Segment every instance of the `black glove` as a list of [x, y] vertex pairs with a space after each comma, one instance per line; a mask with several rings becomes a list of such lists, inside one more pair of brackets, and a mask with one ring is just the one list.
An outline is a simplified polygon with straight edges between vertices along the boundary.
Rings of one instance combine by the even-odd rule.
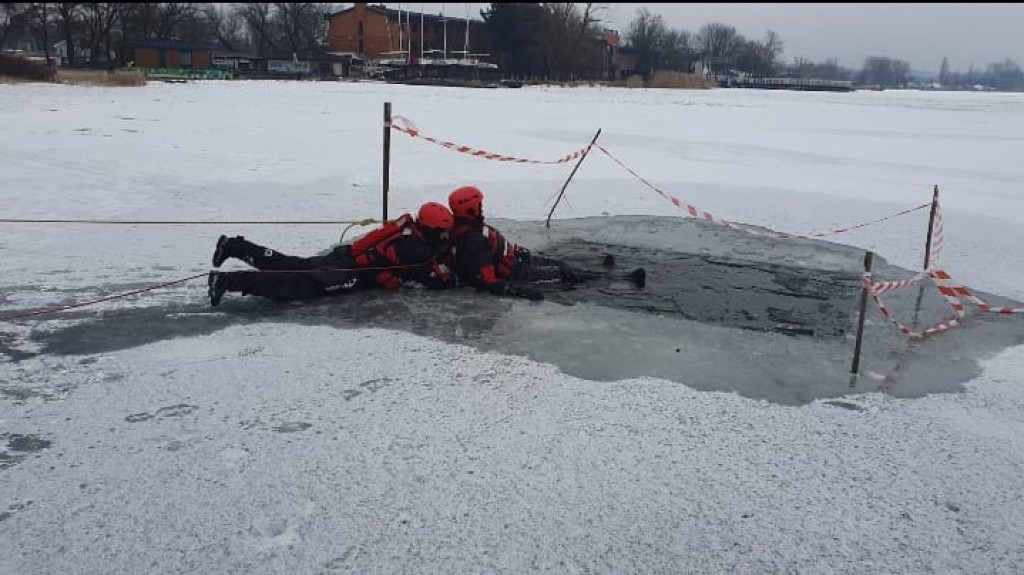
[[509, 284], [507, 292], [510, 295], [521, 297], [534, 301], [539, 301], [545, 299], [544, 293], [541, 289], [534, 286], [518, 284], [517, 285]]
[[534, 286], [522, 284], [513, 284], [503, 281], [482, 288], [491, 293], [497, 295], [507, 295], [526, 298], [531, 300], [538, 301], [544, 299], [544, 294], [542, 290]]
[[573, 269], [564, 264], [559, 266], [562, 276], [562, 281], [570, 285], [575, 285], [583, 282], [582, 278]]

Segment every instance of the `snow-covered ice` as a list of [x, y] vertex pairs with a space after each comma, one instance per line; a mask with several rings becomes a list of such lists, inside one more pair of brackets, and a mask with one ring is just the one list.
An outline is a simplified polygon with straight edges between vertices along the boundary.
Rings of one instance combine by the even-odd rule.
[[[709, 312], [715, 302], [742, 303], [752, 288], [701, 276], [699, 286], [721, 286], [696, 318], [657, 312], [672, 256], [648, 271], [652, 287], [633, 308], [603, 296], [530, 302], [467, 292], [376, 294], [280, 305], [230, 293], [220, 307], [209, 308], [204, 277], [216, 236], [237, 233], [290, 254], [314, 254], [359, 227], [252, 222], [380, 218], [384, 102], [428, 137], [546, 163], [585, 146], [599, 128], [602, 147], [657, 188], [728, 221], [786, 234], [811, 235], [871, 221], [927, 203], [939, 186], [944, 232], [940, 263], [955, 279], [1002, 306], [1024, 301], [1024, 277], [1012, 250], [1023, 243], [1024, 95], [999, 93], [683, 91], [533, 87], [511, 90], [472, 90], [363, 83], [211, 82], [122, 88], [0, 84], [0, 219], [122, 221], [130, 224], [0, 222], [0, 317], [142, 290], [131, 297], [0, 323], [0, 573], [369, 572], [1015, 572], [1024, 561], [1023, 318], [971, 313], [966, 326], [911, 344], [870, 303], [860, 378], [849, 379], [853, 330], [819, 337], [744, 329]], [[573, 164], [486, 161], [392, 131], [389, 214], [394, 216], [470, 182], [486, 191], [486, 209], [515, 240], [548, 250], [580, 240], [622, 248], [619, 263], [658, 251], [806, 277], [826, 287], [844, 281], [821, 317], [841, 313], [852, 328], [863, 250], [877, 253], [876, 279], [903, 279], [921, 270], [928, 210], [818, 239], [765, 239], [694, 220], [597, 149], [584, 160], [547, 228], [543, 223]], [[929, 284], [921, 326], [950, 315]], [[909, 322], [917, 290], [886, 298], [896, 315]], [[150, 225], [153, 220], [212, 223]]]

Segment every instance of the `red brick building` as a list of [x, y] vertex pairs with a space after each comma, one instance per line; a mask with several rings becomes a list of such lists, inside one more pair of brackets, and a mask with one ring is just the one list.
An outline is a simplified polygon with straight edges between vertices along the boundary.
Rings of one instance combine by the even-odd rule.
[[179, 41], [167, 40], [139, 40], [123, 42], [120, 55], [121, 65], [132, 65], [139, 68], [207, 69], [212, 67], [212, 50], [210, 46]]
[[433, 14], [391, 9], [381, 5], [371, 5], [367, 3], [356, 3], [351, 7], [328, 15], [328, 51], [334, 54], [343, 54], [371, 60], [394, 57], [401, 52], [403, 57], [414, 61], [422, 57], [424, 52], [446, 52], [448, 58], [457, 58], [472, 53], [477, 54], [488, 51], [484, 48], [489, 44], [486, 28], [482, 20], [453, 17], [442, 14]]

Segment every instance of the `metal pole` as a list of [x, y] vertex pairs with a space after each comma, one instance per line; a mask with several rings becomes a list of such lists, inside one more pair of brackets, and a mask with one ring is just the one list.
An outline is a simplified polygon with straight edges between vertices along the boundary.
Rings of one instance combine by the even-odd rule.
[[550, 228], [550, 220], [554, 211], [564, 194], [569, 183], [596, 142], [601, 133], [601, 128], [596, 133], [592, 140], [585, 150], [583, 154], [574, 167], [566, 181], [563, 185], [547, 217], [546, 223], [546, 227]]
[[[866, 304], [868, 295], [868, 288], [866, 284], [862, 288], [859, 310], [859, 316], [854, 355], [851, 370], [851, 374], [857, 374], [859, 370], [859, 366], [865, 319]], [[864, 266], [864, 274], [865, 278], [870, 278], [873, 256], [873, 252], [868, 251], [865, 253]]]
[[928, 270], [930, 263], [930, 256], [932, 244], [932, 237], [934, 229], [934, 222], [937, 209], [937, 206], [939, 190], [937, 185], [934, 185], [933, 200], [931, 207], [926, 243], [924, 265], [924, 270]]
[[388, 198], [390, 183], [390, 178], [389, 174], [390, 162], [391, 124], [392, 119], [391, 112], [391, 102], [385, 102], [384, 106], [383, 161], [383, 176], [382, 221], [388, 221]]
[[[923, 270], [926, 271], [930, 268], [930, 259], [932, 243], [932, 237], [934, 229], [934, 222], [937, 209], [938, 195], [938, 186], [934, 185], [933, 199], [930, 214], [926, 243]], [[915, 330], [918, 326], [918, 320], [921, 308], [923, 294], [924, 284], [922, 283], [919, 288], [915, 303], [912, 325]]]

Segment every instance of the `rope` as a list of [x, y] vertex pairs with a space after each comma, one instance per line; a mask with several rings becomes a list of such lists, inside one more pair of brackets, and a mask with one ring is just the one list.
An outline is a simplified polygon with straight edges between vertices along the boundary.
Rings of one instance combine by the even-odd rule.
[[11, 323], [17, 320], [32, 317], [51, 314], [101, 303], [107, 301], [124, 298], [150, 291], [188, 282], [215, 273], [229, 274], [234, 273], [304, 273], [329, 272], [335, 271], [342, 272], [380, 271], [396, 269], [405, 269], [429, 265], [431, 261], [418, 263], [389, 266], [375, 266], [355, 268], [319, 268], [307, 270], [232, 270], [226, 271], [216, 270], [131, 291], [97, 298], [78, 303], [52, 307], [6, 316], [0, 317], [0, 323]]
[[204, 273], [177, 280], [172, 281], [128, 292], [97, 298], [83, 302], [72, 304], [41, 309], [8, 316], [0, 317], [0, 322], [12, 322], [19, 319], [55, 313], [96, 304], [121, 298], [129, 297], [141, 293], [173, 285], [187, 282], [208, 275]]
[[353, 222], [346, 226], [341, 235], [339, 239], [339, 243], [343, 243], [345, 236], [352, 227], [357, 226], [365, 226], [374, 224], [382, 222], [371, 218], [368, 218], [357, 222]]

